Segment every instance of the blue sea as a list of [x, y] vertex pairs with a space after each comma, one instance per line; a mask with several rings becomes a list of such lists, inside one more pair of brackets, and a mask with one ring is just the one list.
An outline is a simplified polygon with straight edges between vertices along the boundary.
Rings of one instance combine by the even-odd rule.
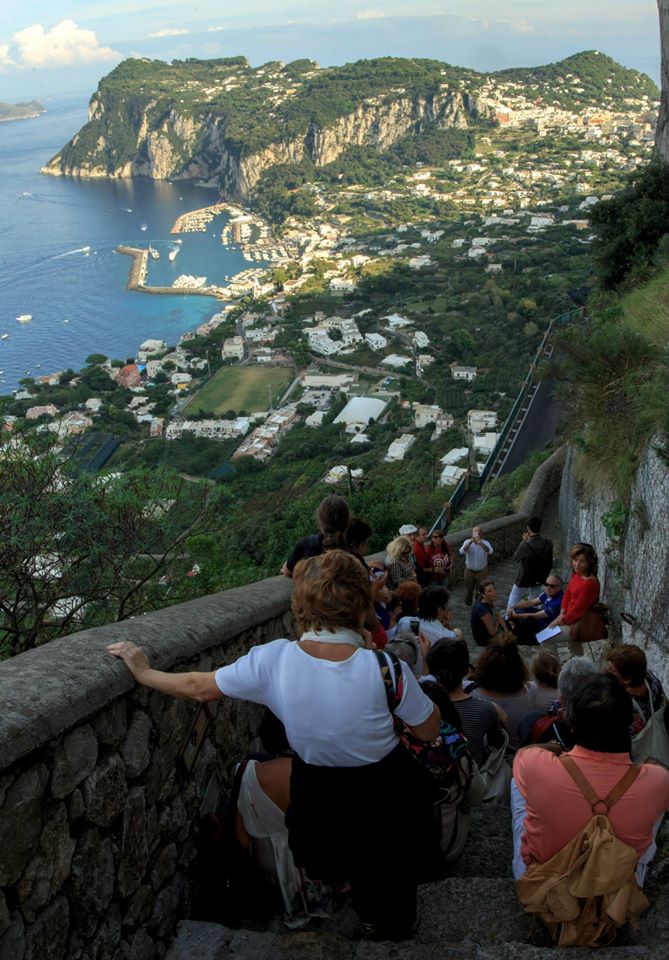
[[[10, 334], [0, 341], [0, 393], [10, 393], [22, 377], [39, 375], [67, 368], [79, 369], [93, 352], [121, 359], [134, 355], [140, 342], [152, 336], [174, 344], [183, 332], [190, 330], [220, 310], [220, 302], [208, 297], [156, 296], [126, 290], [131, 258], [113, 252], [117, 244], [151, 245], [160, 252], [160, 260], [149, 260], [148, 284], [169, 285], [180, 273], [202, 275], [215, 284], [249, 266], [238, 248], [221, 245], [220, 234], [227, 216], [214, 218], [206, 233], [182, 234], [180, 253], [172, 264], [166, 257], [176, 238], [169, 233], [178, 214], [216, 202], [217, 192], [188, 183], [154, 182], [145, 178], [119, 181], [89, 181], [40, 175], [39, 170], [80, 128], [87, 118], [86, 96], [46, 102], [47, 112], [36, 119], [0, 123], [0, 334]], [[15, 318], [22, 314], [33, 314], [32, 322], [20, 325]]]

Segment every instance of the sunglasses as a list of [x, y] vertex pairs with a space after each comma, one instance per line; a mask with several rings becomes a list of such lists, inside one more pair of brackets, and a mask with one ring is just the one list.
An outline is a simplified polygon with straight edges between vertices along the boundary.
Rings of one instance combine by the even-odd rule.
[[558, 584], [546, 583], [542, 585], [547, 588], [556, 589], [560, 586]]

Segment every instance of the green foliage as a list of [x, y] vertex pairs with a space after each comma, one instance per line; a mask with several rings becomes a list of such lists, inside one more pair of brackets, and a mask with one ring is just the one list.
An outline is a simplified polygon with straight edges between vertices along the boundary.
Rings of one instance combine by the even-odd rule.
[[624, 503], [620, 501], [613, 501], [608, 510], [601, 515], [601, 521], [604, 528], [610, 541], [615, 542], [619, 541], [622, 537], [624, 532], [628, 516], [628, 510]]
[[656, 84], [647, 75], [623, 67], [611, 58], [596, 51], [584, 51], [552, 64], [537, 67], [505, 69], [494, 74], [501, 79], [522, 83], [526, 96], [544, 94], [544, 85], [548, 85], [552, 101], [568, 109], [579, 109], [593, 102], [602, 103], [608, 101], [619, 104], [627, 98], [648, 96], [655, 99], [659, 94]]
[[[634, 176], [628, 186], [612, 199], [600, 202], [590, 214], [596, 240], [593, 246], [593, 257], [600, 286], [606, 290], [618, 288], [626, 281], [637, 283], [648, 278], [653, 269], [658, 248], [662, 241], [666, 247], [669, 237], [669, 164], [657, 159]], [[666, 263], [666, 248], [662, 262]]]
[[[629, 303], [640, 304], [640, 291], [634, 291], [629, 297], [602, 299], [593, 308], [590, 322], [580, 328], [571, 328], [559, 337], [551, 375], [567, 385], [565, 393], [573, 442], [580, 452], [580, 474], [585, 485], [591, 489], [602, 486], [614, 489], [623, 503], [627, 499], [640, 454], [653, 436], [669, 428], [666, 397], [669, 386], [666, 341], [653, 322], [645, 326], [643, 314], [629, 312]], [[669, 271], [665, 270], [653, 287], [669, 284]], [[646, 305], [654, 321], [654, 310]]]
[[17, 438], [15, 445], [3, 447], [0, 475], [0, 521], [3, 531], [3, 549], [0, 555], [0, 660], [81, 628], [119, 620], [193, 596], [197, 588], [186, 575], [192, 563], [185, 549], [186, 538], [220, 526], [227, 494], [210, 486], [189, 484], [174, 474], [133, 470], [102, 484], [97, 477], [77, 472], [75, 461], [64, 462], [56, 455], [51, 438], [35, 434]]

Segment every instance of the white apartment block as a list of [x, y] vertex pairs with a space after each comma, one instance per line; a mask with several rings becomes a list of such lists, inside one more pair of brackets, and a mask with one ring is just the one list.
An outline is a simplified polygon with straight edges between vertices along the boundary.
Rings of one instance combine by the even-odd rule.
[[388, 342], [386, 338], [380, 334], [376, 333], [367, 333], [364, 338], [368, 345], [373, 350], [379, 350], [383, 349], [387, 346]]
[[195, 420], [177, 420], [170, 422], [164, 432], [165, 439], [170, 440], [178, 439], [186, 432], [190, 433], [197, 437], [202, 437], [221, 440], [244, 436], [249, 431], [251, 420], [247, 417], [239, 417], [233, 420], [219, 419]]

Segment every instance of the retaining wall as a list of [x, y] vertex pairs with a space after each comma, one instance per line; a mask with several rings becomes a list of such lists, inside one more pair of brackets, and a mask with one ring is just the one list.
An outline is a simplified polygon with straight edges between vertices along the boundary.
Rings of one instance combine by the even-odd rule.
[[[163, 955], [178, 919], [188, 915], [191, 895], [189, 866], [194, 856], [195, 827], [199, 817], [217, 807], [234, 762], [254, 747], [261, 708], [225, 699], [210, 706], [213, 716], [190, 773], [180, 773], [178, 759], [197, 707], [136, 686], [123, 664], [105, 653], [107, 643], [132, 639], [145, 649], [155, 667], [172, 670], [209, 669], [235, 660], [253, 645], [291, 634], [290, 581], [277, 577], [130, 620], [86, 631], [55, 641], [0, 664], [0, 926], [0, 960], [155, 960]], [[519, 513], [482, 525], [495, 546], [492, 564], [515, 551], [529, 514], [541, 511], [559, 483], [562, 455], [556, 454], [538, 470]], [[471, 531], [450, 533], [451, 546], [456, 550]]]

